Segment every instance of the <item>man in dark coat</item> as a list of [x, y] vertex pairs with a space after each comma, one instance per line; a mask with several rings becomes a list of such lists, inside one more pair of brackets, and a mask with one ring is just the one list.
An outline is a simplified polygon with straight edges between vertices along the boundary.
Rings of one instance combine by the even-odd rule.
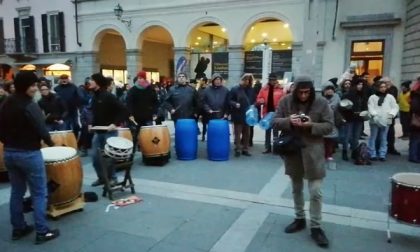
[[246, 122], [246, 112], [249, 108], [249, 107], [255, 103], [256, 96], [252, 87], [253, 81], [253, 74], [244, 74], [241, 79], [240, 84], [232, 88], [229, 95], [229, 99], [231, 119], [234, 124], [234, 132], [235, 156], [239, 157], [241, 154], [245, 156], [251, 156], [248, 150], [249, 142], [250, 130], [250, 126]]
[[300, 151], [283, 157], [285, 164], [285, 173], [290, 176], [292, 184], [294, 204], [296, 218], [294, 222], [285, 228], [285, 233], [293, 233], [301, 230], [306, 227], [305, 213], [304, 210], [303, 179], [307, 179], [310, 196], [310, 200], [311, 236], [318, 245], [322, 247], [327, 247], [329, 243], [321, 227], [321, 216], [322, 200], [321, 187], [322, 181], [325, 176], [324, 160], [324, 147], [323, 136], [331, 133], [334, 124], [333, 119], [333, 112], [327, 102], [323, 97], [317, 97], [315, 91], [312, 79], [310, 77], [302, 76], [295, 79], [295, 88], [292, 94], [285, 97], [281, 100], [273, 121], [273, 127], [283, 131], [287, 134], [295, 134], [300, 136], [305, 146]]
[[199, 101], [197, 92], [194, 88], [187, 84], [187, 75], [184, 73], [178, 73], [178, 79], [177, 84], [171, 87], [165, 99], [164, 106], [170, 113], [171, 117], [175, 124], [178, 119], [194, 119], [197, 117]]
[[48, 83], [38, 85], [41, 93], [41, 98], [38, 102], [38, 104], [46, 116], [46, 120], [45, 120], [48, 131], [60, 131], [65, 129], [64, 120], [67, 114], [67, 109], [65, 104], [63, 100], [57, 95], [51, 92]]

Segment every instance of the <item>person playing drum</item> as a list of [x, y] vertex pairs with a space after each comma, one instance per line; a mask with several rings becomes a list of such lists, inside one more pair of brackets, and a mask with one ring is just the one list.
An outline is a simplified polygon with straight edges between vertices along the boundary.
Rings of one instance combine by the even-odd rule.
[[[92, 107], [92, 112], [93, 116], [92, 125], [87, 126], [91, 129], [94, 126], [108, 126], [101, 130], [95, 130], [92, 144], [93, 150], [92, 159], [94, 168], [97, 175], [98, 179], [92, 183], [92, 186], [98, 186], [104, 184], [104, 181], [101, 163], [98, 154], [98, 148], [103, 149], [106, 143], [107, 138], [117, 136], [116, 125], [123, 122], [127, 117], [127, 111], [123, 104], [111, 93], [106, 90], [110, 83], [101, 73], [96, 73], [91, 76], [90, 87], [94, 92]], [[117, 181], [115, 171], [109, 172], [111, 184], [115, 184]]]
[[45, 124], [45, 119], [38, 105], [31, 100], [37, 90], [38, 77], [31, 71], [20, 71], [15, 78], [16, 94], [12, 95], [8, 98], [0, 109], [0, 141], [4, 143], [4, 149], [5, 163], [9, 172], [11, 187], [10, 207], [11, 221], [13, 227], [12, 236], [12, 240], [18, 240], [29, 234], [34, 230], [33, 226], [26, 223], [23, 213], [23, 199], [28, 184], [29, 186], [34, 213], [36, 236], [35, 242], [38, 244], [51, 240], [59, 236], [59, 229], [52, 230], [48, 227], [46, 219], [47, 199], [47, 182], [46, 171], [44, 161], [40, 150], [41, 146], [41, 139], [50, 146], [54, 145]]

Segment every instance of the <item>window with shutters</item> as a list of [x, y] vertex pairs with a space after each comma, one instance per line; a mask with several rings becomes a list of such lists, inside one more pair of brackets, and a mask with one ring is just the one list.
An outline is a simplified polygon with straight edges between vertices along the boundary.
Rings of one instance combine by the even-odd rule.
[[49, 14], [48, 17], [48, 23], [49, 39], [50, 51], [53, 52], [57, 52], [61, 51], [60, 45], [59, 28], [59, 22], [58, 13], [54, 13], [56, 14]]
[[43, 44], [44, 52], [65, 52], [65, 42], [64, 19], [64, 13], [55, 11], [56, 12], [50, 12], [41, 15], [42, 21]]

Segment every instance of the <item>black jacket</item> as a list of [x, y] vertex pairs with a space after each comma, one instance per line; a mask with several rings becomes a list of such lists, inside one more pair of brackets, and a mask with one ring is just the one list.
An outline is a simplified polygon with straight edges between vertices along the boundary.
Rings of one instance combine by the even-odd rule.
[[70, 83], [66, 84], [61, 84], [57, 86], [54, 90], [61, 98], [65, 103], [67, 107], [68, 113], [69, 115], [73, 115], [76, 114], [81, 103], [81, 98], [80, 91], [74, 84]]
[[6, 100], [0, 110], [0, 141], [4, 143], [5, 148], [12, 148], [26, 150], [39, 150], [41, 146], [41, 139], [50, 146], [54, 145], [47, 130], [44, 120], [45, 119], [38, 105], [32, 101], [31, 97], [24, 95], [11, 95]]
[[67, 113], [67, 110], [66, 105], [62, 99], [56, 95], [52, 93], [50, 93], [46, 96], [42, 96], [38, 103], [41, 109], [44, 113], [46, 117], [46, 122], [47, 124], [51, 124], [53, 123], [57, 120], [62, 120], [66, 117]]
[[[207, 116], [211, 119], [216, 118], [221, 118], [226, 114], [228, 114], [229, 108], [228, 97], [229, 99], [229, 91], [226, 87], [222, 86], [218, 87], [217, 88], [211, 85], [205, 89], [203, 94], [201, 98], [202, 100], [201, 101], [202, 107]], [[215, 111], [219, 111], [220, 112], [210, 114], [209, 111], [211, 110]]]
[[[251, 87], [246, 88], [240, 85], [239, 85], [232, 88], [229, 94], [229, 99], [231, 119], [234, 123], [245, 124], [246, 120], [245, 119], [245, 115], [250, 106], [254, 104], [256, 99], [256, 96], [253, 88]], [[240, 108], [236, 108], [236, 103], [240, 103]]]
[[188, 85], [176, 85], [171, 87], [165, 100], [164, 107], [169, 111], [175, 108], [175, 113], [171, 115], [173, 119], [183, 119], [194, 118], [194, 114], [198, 114], [198, 95], [196, 90], [192, 87]]
[[123, 104], [116, 98], [116, 96], [109, 92], [101, 89], [95, 92], [93, 98], [92, 109], [93, 119], [92, 126], [108, 126], [111, 124], [117, 125], [121, 123], [127, 119], [127, 111]]
[[356, 90], [350, 90], [350, 91], [343, 95], [342, 99], [348, 99], [352, 101], [353, 105], [351, 109], [347, 109], [340, 107], [339, 106], [339, 111], [346, 121], [350, 122], [359, 121], [364, 121], [362, 117], [358, 116], [361, 111], [366, 111], [367, 109], [368, 97], [366, 93], [367, 92], [361, 91], [357, 92]]
[[137, 122], [141, 124], [143, 122], [152, 121], [154, 115], [156, 115], [159, 104], [158, 98], [155, 90], [151, 84], [145, 88], [137, 85], [137, 84], [129, 90], [127, 94], [127, 107], [129, 114], [133, 116]]

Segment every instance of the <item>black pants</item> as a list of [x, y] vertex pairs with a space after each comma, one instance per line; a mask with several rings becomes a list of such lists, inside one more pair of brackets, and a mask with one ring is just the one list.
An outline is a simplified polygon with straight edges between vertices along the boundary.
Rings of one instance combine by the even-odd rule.
[[395, 149], [395, 119], [392, 119], [392, 123], [389, 127], [387, 138], [388, 146], [388, 151], [396, 150]]
[[402, 128], [403, 136], [407, 136], [408, 137], [410, 132], [411, 114], [408, 112], [406, 112], [400, 111], [400, 122], [402, 126]]

